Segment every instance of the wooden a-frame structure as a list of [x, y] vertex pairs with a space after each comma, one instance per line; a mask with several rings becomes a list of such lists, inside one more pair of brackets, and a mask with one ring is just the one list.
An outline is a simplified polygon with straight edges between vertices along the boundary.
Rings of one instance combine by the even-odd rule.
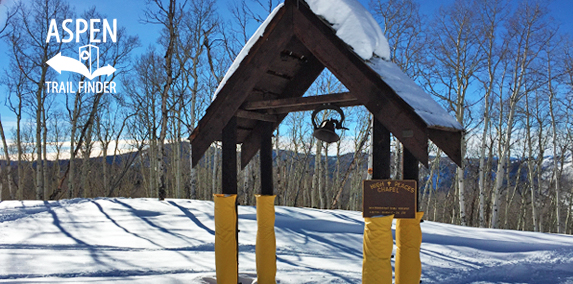
[[[363, 105], [374, 115], [372, 139], [372, 179], [390, 179], [390, 135], [397, 137], [404, 146], [403, 165], [403, 179], [418, 180], [418, 162], [428, 166], [428, 138], [432, 141], [457, 164], [461, 165], [463, 128], [427, 94], [401, 71], [395, 64], [376, 57], [366, 60], [354, 52], [353, 48], [337, 35], [331, 24], [317, 14], [302, 0], [285, 0], [284, 4], [271, 14], [243, 49], [229, 70], [216, 92], [216, 96], [190, 137], [192, 148], [192, 166], [196, 166], [203, 155], [214, 141], [222, 141], [222, 194], [215, 194], [215, 253], [217, 281], [221, 283], [238, 283], [238, 221], [236, 204], [237, 186], [237, 144], [241, 144], [241, 167], [245, 167], [255, 154], [260, 150], [261, 189], [257, 201], [257, 243], [256, 258], [258, 283], [275, 283], [276, 263], [274, 228], [274, 194], [272, 176], [272, 134], [289, 112], [312, 110], [325, 104], [342, 107]], [[303, 97], [307, 90], [325, 68], [329, 69], [350, 92]], [[419, 244], [410, 245], [418, 248], [410, 257], [414, 264], [403, 265], [396, 279], [404, 275], [414, 275], [411, 283], [418, 281], [421, 271], [419, 260]], [[379, 267], [369, 256], [371, 250], [364, 248], [364, 267]], [[388, 272], [383, 276], [391, 281], [390, 254], [384, 262]], [[392, 246], [391, 228], [386, 225], [390, 240], [380, 244]], [[421, 239], [421, 232], [414, 232], [408, 239]], [[420, 271], [413, 272], [403, 267], [418, 267]], [[398, 256], [397, 263], [404, 264], [404, 257]], [[419, 218], [409, 222], [415, 222], [419, 230]], [[396, 235], [409, 234], [404, 229]], [[377, 279], [364, 283], [380, 283]], [[375, 248], [380, 248], [376, 240]]]
[[[303, 1], [287, 0], [272, 18], [261, 36], [252, 46], [235, 71], [228, 77], [190, 137], [192, 148], [192, 165], [196, 165], [213, 141], [223, 141], [223, 145], [241, 144], [241, 166], [245, 167], [260, 148], [267, 148], [272, 134], [289, 112], [312, 110], [321, 104], [330, 104], [342, 107], [364, 105], [384, 128], [390, 131], [418, 161], [427, 167], [428, 161], [428, 138], [448, 155], [457, 165], [461, 165], [461, 141], [463, 130], [459, 127], [451, 127], [439, 125], [430, 125], [375, 71], [342, 40], [337, 36], [330, 24], [318, 16]], [[301, 97], [324, 69], [328, 68], [350, 92], [307, 97]], [[236, 161], [233, 154], [236, 147], [223, 147], [223, 193], [227, 192], [225, 185], [236, 187]]]

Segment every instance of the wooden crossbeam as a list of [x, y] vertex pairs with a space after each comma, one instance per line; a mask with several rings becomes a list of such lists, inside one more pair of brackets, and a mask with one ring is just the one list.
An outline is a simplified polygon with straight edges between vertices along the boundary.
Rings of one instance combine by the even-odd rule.
[[354, 106], [363, 104], [349, 92], [343, 92], [341, 93], [335, 93], [316, 96], [290, 98], [270, 100], [245, 102], [241, 107], [241, 109], [249, 111], [258, 110], [265, 110], [270, 114], [286, 113], [300, 111], [307, 111], [312, 110], [321, 105], [326, 104], [330, 104], [340, 106]]

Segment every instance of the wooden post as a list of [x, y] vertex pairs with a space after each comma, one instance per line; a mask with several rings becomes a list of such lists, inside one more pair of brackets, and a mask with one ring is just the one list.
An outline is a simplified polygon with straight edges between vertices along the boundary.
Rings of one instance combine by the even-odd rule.
[[273, 187], [272, 170], [273, 166], [272, 151], [272, 144], [273, 122], [264, 122], [263, 125], [261, 134], [260, 161], [261, 185], [261, 195], [273, 195]]
[[419, 173], [418, 161], [412, 153], [404, 146], [403, 155], [403, 180], [415, 180], [417, 187], [417, 205], [415, 219], [398, 219], [396, 223], [396, 244], [395, 277], [395, 284], [420, 283], [422, 269], [420, 257], [420, 249], [422, 241], [422, 233], [420, 223], [423, 216], [423, 212], [419, 212], [419, 187], [418, 183]]
[[[237, 155], [236, 151], [237, 137], [237, 119], [234, 115], [223, 129], [222, 134], [222, 194], [232, 194], [236, 195], [238, 191], [237, 178]], [[237, 204], [235, 200], [235, 217], [236, 215], [235, 226], [236, 230], [235, 235], [236, 245], [237, 275], [238, 280], [238, 253], [239, 255], [238, 246], [239, 248], [238, 239], [238, 223]]]
[[419, 210], [419, 189], [418, 191], [419, 186], [418, 184], [419, 172], [418, 161], [410, 151], [404, 147], [403, 154], [403, 179], [406, 180], [415, 180], [417, 184], [417, 193], [418, 203], [417, 201], [418, 207], [417, 205], [416, 212], [420, 211]]
[[223, 130], [222, 137], [222, 194], [237, 194], [237, 155], [236, 151], [237, 137], [237, 121], [236, 117], [232, 117]]
[[391, 159], [390, 144], [390, 131], [385, 127], [373, 116], [373, 126], [372, 153], [372, 179], [390, 179], [390, 163]]

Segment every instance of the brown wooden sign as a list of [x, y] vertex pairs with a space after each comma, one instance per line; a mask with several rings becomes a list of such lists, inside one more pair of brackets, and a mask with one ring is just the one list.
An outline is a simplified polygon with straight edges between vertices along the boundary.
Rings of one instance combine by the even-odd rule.
[[382, 215], [389, 215], [394, 214], [394, 218], [401, 218], [406, 219], [415, 218], [415, 214], [417, 207], [417, 182], [414, 180], [363, 180], [363, 217], [370, 217]]

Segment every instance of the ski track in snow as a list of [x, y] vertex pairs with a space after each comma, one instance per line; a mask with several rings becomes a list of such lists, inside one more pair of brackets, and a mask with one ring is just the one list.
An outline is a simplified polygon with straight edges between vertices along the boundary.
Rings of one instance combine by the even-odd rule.
[[[97, 198], [54, 201], [0, 201], [0, 283], [215, 283], [213, 203], [209, 201], [171, 199], [161, 202], [154, 199]], [[423, 268], [422, 281], [428, 283], [573, 283], [573, 236], [464, 227], [426, 221], [422, 223], [423, 239], [421, 257]], [[283, 207], [276, 207], [277, 264], [277, 283], [361, 283], [363, 219], [360, 212]], [[242, 284], [252, 283], [256, 277], [255, 262], [256, 210], [251, 206], [239, 206], [239, 268]]]

